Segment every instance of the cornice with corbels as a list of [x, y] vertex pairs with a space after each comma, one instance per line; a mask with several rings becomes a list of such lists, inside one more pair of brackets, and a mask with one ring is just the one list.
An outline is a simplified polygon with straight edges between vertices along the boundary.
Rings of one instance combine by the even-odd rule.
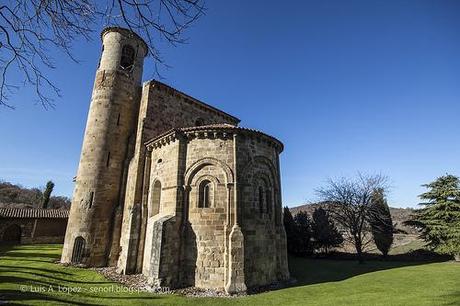
[[234, 134], [244, 136], [259, 143], [264, 143], [270, 147], [274, 147], [279, 154], [283, 149], [283, 144], [275, 138], [256, 130], [248, 129], [234, 126], [236, 127], [198, 127], [175, 129], [169, 131], [162, 135], [147, 142], [146, 145], [148, 150], [156, 149], [174, 142], [180, 138], [187, 140], [188, 142], [194, 139], [214, 139], [231, 140]]

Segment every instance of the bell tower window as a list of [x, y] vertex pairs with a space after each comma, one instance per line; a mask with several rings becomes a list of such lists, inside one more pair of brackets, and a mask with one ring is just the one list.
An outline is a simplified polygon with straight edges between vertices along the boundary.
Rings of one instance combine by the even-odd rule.
[[124, 47], [123, 45], [120, 63], [120, 67], [124, 70], [128, 70], [132, 69], [134, 62], [135, 52], [134, 48], [129, 45], [125, 45]]

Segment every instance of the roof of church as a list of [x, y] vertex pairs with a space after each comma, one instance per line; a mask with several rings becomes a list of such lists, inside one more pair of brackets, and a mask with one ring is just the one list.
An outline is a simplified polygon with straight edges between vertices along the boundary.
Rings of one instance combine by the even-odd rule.
[[240, 132], [247, 133], [262, 137], [274, 143], [280, 147], [280, 151], [282, 151], [284, 147], [281, 141], [280, 141], [274, 137], [264, 133], [258, 130], [254, 129], [247, 128], [225, 123], [221, 123], [217, 124], [212, 124], [200, 126], [184, 127], [171, 129], [153, 138], [144, 144], [148, 146], [162, 141], [166, 138], [178, 133], [183, 134], [197, 133], [216, 132]]
[[0, 208], [0, 218], [62, 218], [68, 218], [69, 214], [69, 210], [59, 209], [35, 209], [13, 208]]
[[145, 81], [144, 85], [148, 85], [153, 84], [171, 91], [178, 95], [182, 96], [185, 100], [191, 103], [193, 103], [205, 109], [214, 113], [216, 113], [225, 118], [228, 120], [232, 121], [237, 124], [240, 122], [240, 119], [221, 110], [211, 105], [201, 101], [175, 88], [171, 86], [154, 79], [151, 80], [146, 82]]

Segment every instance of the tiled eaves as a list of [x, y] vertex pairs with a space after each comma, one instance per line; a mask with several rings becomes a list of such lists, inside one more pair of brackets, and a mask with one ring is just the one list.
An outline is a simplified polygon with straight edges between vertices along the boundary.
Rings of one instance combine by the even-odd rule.
[[64, 219], [68, 218], [69, 214], [69, 210], [61, 209], [38, 209], [16, 208], [0, 208], [0, 218], [46, 218], [46, 219], [50, 218], [55, 219], [55, 218]]

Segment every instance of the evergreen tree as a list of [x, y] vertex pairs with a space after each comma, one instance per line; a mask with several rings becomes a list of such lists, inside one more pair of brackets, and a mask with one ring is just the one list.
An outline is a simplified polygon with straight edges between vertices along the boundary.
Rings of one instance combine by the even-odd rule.
[[44, 209], [48, 208], [48, 204], [51, 196], [51, 194], [53, 190], [55, 185], [52, 181], [48, 181], [46, 185], [45, 189], [43, 193], [42, 208], [44, 208]]
[[372, 193], [371, 203], [368, 220], [370, 225], [373, 238], [374, 242], [379, 250], [385, 258], [387, 256], [393, 242], [393, 235], [394, 229], [392, 219], [388, 205], [384, 195], [384, 189], [378, 188]]
[[315, 209], [312, 216], [313, 217], [312, 228], [312, 236], [314, 240], [314, 245], [315, 249], [319, 249], [326, 254], [331, 247], [337, 247], [343, 243], [343, 237], [334, 224], [329, 215], [323, 208], [319, 207], [320, 208]]
[[288, 207], [284, 207], [283, 217], [283, 221], [285, 229], [286, 234], [287, 246], [288, 252], [291, 254], [295, 254], [296, 247], [297, 227], [293, 217]]
[[439, 253], [449, 254], [454, 255], [457, 260], [460, 260], [460, 178], [447, 174], [438, 178], [434, 182], [422, 185], [429, 190], [419, 196], [425, 202], [418, 204], [424, 207], [417, 210], [412, 220], [405, 223], [412, 225], [421, 229], [421, 237], [428, 242], [428, 246]]
[[313, 254], [313, 247], [311, 239], [312, 238], [311, 225], [311, 220], [306, 212], [300, 211], [294, 218], [295, 223], [297, 228], [296, 237], [295, 242], [296, 240], [295, 248], [296, 246], [296, 254], [304, 256]]

